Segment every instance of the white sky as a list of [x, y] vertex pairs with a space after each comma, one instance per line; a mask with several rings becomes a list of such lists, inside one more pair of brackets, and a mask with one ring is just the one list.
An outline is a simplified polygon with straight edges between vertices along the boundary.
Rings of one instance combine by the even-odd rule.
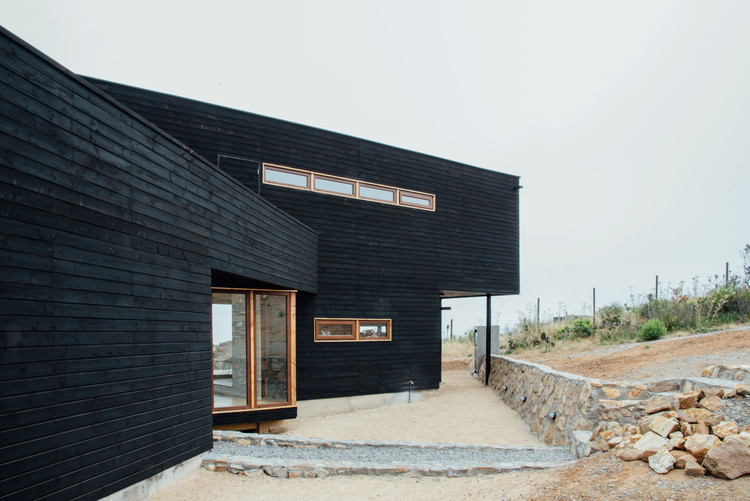
[[[562, 302], [568, 313], [590, 312], [592, 288], [596, 286], [598, 306], [653, 292], [655, 274], [660, 276], [660, 296], [671, 285], [724, 273], [725, 261], [739, 274], [741, 248], [750, 241], [750, 2], [744, 1], [414, 1], [128, 1], [56, 1], [6, 0], [0, 3], [0, 21], [3, 26], [74, 72], [289, 120], [521, 176], [521, 296], [493, 299], [501, 327], [517, 322], [519, 311], [541, 299], [542, 316], [557, 314]], [[457, 334], [484, 318], [484, 299], [457, 301], [443, 319], [444, 328], [454, 316]]]

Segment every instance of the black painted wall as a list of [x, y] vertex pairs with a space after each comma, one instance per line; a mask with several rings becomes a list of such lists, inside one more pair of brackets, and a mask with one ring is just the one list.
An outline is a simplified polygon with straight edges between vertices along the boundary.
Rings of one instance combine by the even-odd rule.
[[[513, 294], [519, 291], [518, 177], [507, 175], [327, 131], [190, 100], [92, 79], [92, 82], [210, 160], [221, 161], [222, 168], [254, 190], [258, 189], [257, 162], [273, 163], [435, 194], [437, 211], [431, 212], [260, 184], [260, 195], [315, 229], [319, 235], [319, 294], [298, 296], [298, 396], [299, 400], [407, 390], [410, 379], [416, 389], [436, 388], [440, 380], [440, 291], [453, 291], [456, 295]], [[392, 318], [394, 341], [385, 343], [314, 343], [312, 322], [315, 317]]]
[[107, 96], [0, 29], [0, 348], [0, 499], [99, 499], [211, 448], [211, 277], [241, 276], [246, 279], [311, 293], [317, 290], [317, 236], [311, 229], [276, 208]]

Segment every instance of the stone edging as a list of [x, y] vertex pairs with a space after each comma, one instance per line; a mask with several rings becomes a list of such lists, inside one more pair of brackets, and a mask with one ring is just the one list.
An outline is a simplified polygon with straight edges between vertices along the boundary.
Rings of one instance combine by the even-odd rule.
[[[431, 476], [461, 477], [494, 474], [511, 471], [535, 469], [546, 469], [559, 466], [560, 462], [515, 462], [484, 464], [439, 463], [412, 464], [361, 462], [343, 462], [329, 461], [325, 462], [295, 461], [280, 459], [258, 458], [247, 456], [231, 456], [209, 453], [203, 457], [202, 467], [212, 471], [228, 472], [252, 477], [264, 474], [280, 478], [320, 478], [336, 475], [401, 475], [414, 477]], [[315, 447], [346, 448], [356, 446], [381, 447], [403, 447], [449, 449], [463, 448], [477, 450], [502, 450], [519, 451], [536, 449], [532, 447], [509, 447], [493, 445], [471, 444], [444, 444], [417, 442], [400, 442], [357, 440], [335, 440], [240, 433], [236, 432], [214, 431], [214, 440], [233, 441], [245, 445], [272, 445], [305, 448]]]
[[274, 435], [214, 430], [213, 435], [214, 441], [222, 441], [235, 442], [245, 445], [275, 445], [283, 447], [294, 447], [305, 448], [316, 447], [340, 449], [365, 446], [370, 447], [404, 447], [428, 449], [464, 449], [482, 451], [492, 450], [505, 451], [525, 451], [537, 449], [531, 446], [506, 446], [490, 444], [460, 444], [446, 443], [361, 440], [328, 439]]

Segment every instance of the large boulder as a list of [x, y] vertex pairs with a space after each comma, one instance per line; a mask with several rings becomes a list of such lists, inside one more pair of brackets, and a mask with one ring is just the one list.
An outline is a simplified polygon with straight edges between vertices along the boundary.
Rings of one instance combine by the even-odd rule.
[[712, 448], [708, 451], [702, 464], [713, 476], [731, 480], [746, 474], [750, 474], [750, 447], [742, 440], [738, 438], [731, 439], [720, 445]]

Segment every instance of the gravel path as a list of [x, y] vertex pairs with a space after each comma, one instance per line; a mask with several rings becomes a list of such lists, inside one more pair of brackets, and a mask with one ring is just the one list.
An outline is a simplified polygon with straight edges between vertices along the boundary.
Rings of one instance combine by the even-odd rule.
[[462, 464], [476, 465], [508, 463], [515, 464], [526, 464], [539, 463], [559, 465], [577, 459], [567, 448], [551, 447], [513, 447], [447, 444], [424, 444], [387, 442], [366, 444], [355, 442], [336, 441], [333, 447], [323, 446], [321, 441], [301, 442], [295, 446], [290, 446], [285, 442], [289, 437], [278, 437], [263, 435], [264, 445], [241, 444], [234, 441], [215, 441], [211, 453], [215, 455], [228, 456], [246, 456], [263, 459], [282, 459], [288, 461], [312, 461], [317, 462], [398, 464], [421, 465]]

